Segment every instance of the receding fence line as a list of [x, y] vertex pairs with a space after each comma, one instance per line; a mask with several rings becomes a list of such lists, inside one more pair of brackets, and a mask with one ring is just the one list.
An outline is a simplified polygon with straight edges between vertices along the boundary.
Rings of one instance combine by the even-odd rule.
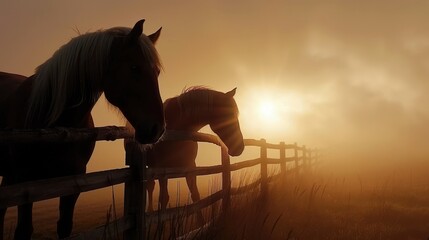
[[[282, 142], [278, 144], [267, 143], [265, 139], [258, 140], [250, 139], [245, 139], [245, 146], [260, 147], [260, 157], [254, 159], [231, 164], [226, 147], [218, 137], [211, 134], [170, 131], [163, 136], [162, 141], [173, 141], [188, 140], [211, 143], [220, 146], [221, 152], [221, 165], [207, 167], [183, 168], [147, 169], [145, 154], [141, 154], [140, 149], [126, 149], [126, 168], [109, 170], [79, 175], [42, 180], [0, 187], [0, 207], [9, 207], [31, 202], [44, 200], [86, 191], [90, 191], [118, 184], [125, 183], [124, 202], [124, 216], [113, 223], [124, 235], [124, 239], [145, 239], [147, 223], [155, 219], [167, 220], [177, 212], [193, 213], [222, 200], [222, 208], [229, 208], [231, 195], [244, 193], [259, 186], [262, 196], [266, 195], [269, 182], [281, 175], [291, 172], [298, 174], [301, 170], [313, 165], [315, 159], [319, 157], [318, 153], [305, 147], [300, 147], [296, 144], [286, 144]], [[170, 208], [162, 212], [145, 213], [146, 201], [146, 179], [173, 178], [184, 177], [190, 173], [200, 176], [222, 173], [222, 189], [199, 201], [186, 206]], [[90, 129], [75, 129], [63, 128], [28, 130], [0, 130], [0, 144], [4, 144], [40, 142], [69, 142], [91, 140], [99, 141], [104, 140], [113, 141], [119, 139], [133, 137], [133, 134], [124, 127], [109, 126]], [[236, 188], [231, 188], [231, 172], [258, 165], [259, 163], [261, 167], [261, 177], [252, 183]], [[105, 225], [92, 231], [73, 236], [69, 239], [83, 239], [89, 236], [94, 237], [102, 235]], [[268, 164], [280, 164], [280, 174], [268, 177]], [[280, 158], [268, 158], [266, 149], [275, 149], [280, 151]], [[286, 157], [286, 150], [293, 150], [295, 154], [291, 157]], [[286, 162], [294, 162], [294, 168], [287, 170]]]

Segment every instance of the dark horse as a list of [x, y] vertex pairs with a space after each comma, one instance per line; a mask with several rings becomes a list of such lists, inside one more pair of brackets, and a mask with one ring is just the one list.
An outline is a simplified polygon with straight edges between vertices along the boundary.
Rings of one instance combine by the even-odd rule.
[[[142, 34], [144, 20], [139, 20], [133, 28], [118, 27], [81, 35], [76, 37], [56, 51], [52, 57], [38, 67], [34, 75], [29, 77], [6, 73], [0, 73], [0, 129], [21, 128], [40, 128], [61, 127], [90, 128], [94, 127], [91, 110], [103, 92], [110, 103], [118, 108], [136, 129], [135, 138], [139, 143], [155, 143], [165, 130], [163, 107], [158, 86], [158, 78], [160, 67], [160, 61], [154, 45], [160, 34], [160, 30], [148, 36]], [[0, 144], [0, 173], [3, 177], [2, 185], [9, 185], [29, 181], [85, 173], [87, 164], [95, 146], [94, 140], [85, 142], [67, 143]], [[60, 197], [60, 212], [57, 228], [58, 238], [68, 237], [72, 231], [74, 207], [79, 194]], [[18, 221], [14, 237], [16, 239], [30, 239], [33, 231], [32, 220], [32, 203], [18, 206]], [[0, 209], [0, 239], [3, 239], [4, 216], [7, 209]]]
[[[243, 137], [239, 126], [237, 105], [233, 97], [237, 89], [224, 93], [200, 87], [186, 89], [181, 95], [168, 99], [164, 102], [164, 106], [166, 125], [166, 130], [176, 130], [193, 132], [197, 132], [203, 127], [207, 125], [218, 135], [228, 148], [228, 153], [232, 156], [238, 156], [243, 152], [244, 148]], [[197, 142], [191, 141], [160, 141], [146, 149], [148, 158], [148, 167], [153, 168], [189, 168], [196, 167], [195, 160], [197, 155], [198, 147]], [[160, 189], [160, 194], [159, 198], [161, 209], [165, 209], [169, 200], [168, 190], [167, 189], [168, 179], [159, 179]], [[193, 202], [200, 200], [200, 195], [197, 186], [195, 175], [188, 175], [186, 178], [187, 184], [190, 191]], [[149, 180], [147, 184], [148, 196], [148, 210], [153, 212], [152, 197], [155, 183], [154, 180]], [[131, 144], [136, 144], [131, 141], [126, 140], [124, 145]]]

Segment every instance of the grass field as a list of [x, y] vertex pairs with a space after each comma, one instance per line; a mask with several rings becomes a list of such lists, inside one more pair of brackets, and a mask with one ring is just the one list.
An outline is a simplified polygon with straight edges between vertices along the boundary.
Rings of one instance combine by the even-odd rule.
[[[214, 221], [210, 230], [200, 234], [197, 239], [337, 239], [429, 239], [429, 182], [425, 175], [399, 176], [396, 171], [389, 174], [353, 175], [340, 172], [333, 173], [325, 168], [321, 168], [311, 174], [301, 175], [298, 179], [291, 175], [270, 184], [267, 196], [261, 196], [258, 188], [251, 192], [237, 196], [232, 199], [231, 209], [224, 215], [220, 216], [218, 207], [206, 209], [205, 215], [206, 219]], [[112, 203], [112, 190], [108, 188], [96, 193], [84, 193], [78, 201], [75, 218], [74, 232], [86, 231], [106, 222], [108, 210]], [[55, 231], [58, 199], [34, 204], [34, 224], [35, 230], [33, 239], [55, 239]], [[174, 220], [173, 224], [163, 222], [162, 233], [156, 232], [156, 223], [151, 224], [150, 239], [171, 239], [184, 233], [187, 229], [192, 228], [192, 218], [182, 216]], [[12, 238], [13, 229], [16, 219], [16, 212], [13, 208], [8, 211], [6, 222], [6, 239]], [[120, 187], [115, 187], [115, 198], [118, 217], [122, 215], [122, 191]], [[241, 174], [242, 183], [251, 179]], [[183, 186], [181, 191], [188, 191]]]
[[412, 182], [402, 181], [398, 176], [395, 181], [393, 175], [381, 176], [378, 183], [363, 177], [344, 177], [322, 171], [311, 175], [303, 176], [299, 179], [289, 177], [279, 182], [271, 184], [269, 195], [265, 197], [260, 196], [257, 192], [239, 197], [235, 200], [231, 211], [225, 216], [223, 221], [218, 223], [217, 229], [210, 239], [357, 239], [399, 239], [429, 239], [429, 182]]

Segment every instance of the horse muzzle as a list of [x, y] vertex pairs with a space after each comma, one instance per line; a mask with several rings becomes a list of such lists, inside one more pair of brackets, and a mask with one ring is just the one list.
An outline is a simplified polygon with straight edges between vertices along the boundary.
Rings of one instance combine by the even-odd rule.
[[144, 127], [135, 129], [135, 138], [139, 143], [144, 144], [151, 144], [156, 143], [163, 134], [165, 131], [165, 126], [164, 124], [154, 123], [154, 124]]
[[234, 146], [230, 148], [228, 148], [228, 154], [231, 156], [237, 156], [241, 155], [244, 150], [244, 144], [242, 143], [238, 143], [240, 144], [234, 144]]

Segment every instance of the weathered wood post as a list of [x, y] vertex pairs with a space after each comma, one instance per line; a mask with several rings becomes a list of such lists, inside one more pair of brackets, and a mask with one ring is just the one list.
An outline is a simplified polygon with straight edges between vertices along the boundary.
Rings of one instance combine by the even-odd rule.
[[260, 171], [261, 177], [261, 193], [262, 197], [266, 197], [268, 190], [268, 178], [267, 159], [267, 150], [266, 141], [265, 139], [261, 139], [260, 155], [261, 161], [261, 167]]
[[314, 162], [313, 160], [314, 163], [312, 164], [316, 165], [318, 163], [319, 159], [319, 151], [316, 147], [314, 151], [315, 151]]
[[307, 174], [308, 172], [307, 152], [306, 145], [303, 145], [302, 150], [302, 155], [303, 165], [304, 173]]
[[146, 161], [147, 163], [146, 155], [146, 151], [140, 151], [141, 145], [131, 139], [125, 139], [125, 142], [132, 141], [132, 144], [126, 144], [126, 164], [132, 169], [132, 178], [128, 181], [125, 182], [124, 197], [124, 217], [130, 217], [134, 223], [135, 228], [123, 232], [123, 239], [136, 240], [142, 240], [146, 238], [146, 219], [145, 215], [146, 199]]
[[285, 142], [280, 142], [280, 158], [281, 162], [280, 164], [281, 172], [283, 175], [284, 177], [286, 174], [286, 163], [285, 150], [286, 152]]
[[296, 141], [294, 144], [294, 153], [295, 169], [295, 179], [297, 179], [299, 175], [300, 168], [298, 158], [298, 147]]
[[228, 209], [230, 205], [231, 191], [231, 179], [230, 162], [230, 158], [229, 156], [227, 147], [222, 144], [221, 145], [221, 161], [223, 170], [222, 173], [222, 185], [223, 195], [222, 206], [223, 210], [227, 210]]

